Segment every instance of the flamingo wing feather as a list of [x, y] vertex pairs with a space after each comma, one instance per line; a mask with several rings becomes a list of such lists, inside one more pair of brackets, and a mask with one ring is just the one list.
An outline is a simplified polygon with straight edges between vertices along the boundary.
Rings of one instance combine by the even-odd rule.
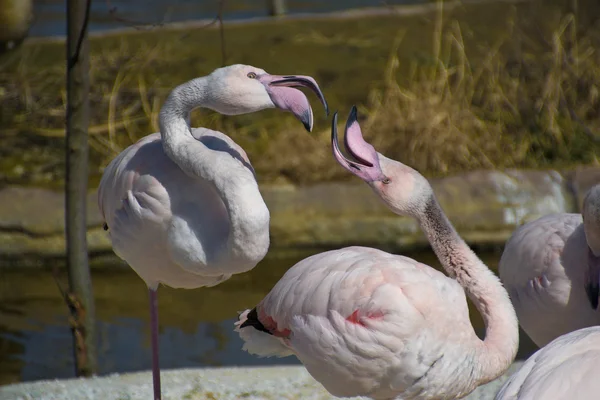
[[598, 362], [600, 358], [600, 327], [591, 327], [578, 330], [562, 336], [556, 339], [532, 355], [516, 373], [512, 375], [497, 394], [496, 400], [526, 400], [549, 399], [569, 399], [588, 400], [597, 399], [600, 393], [600, 381], [597, 377]]

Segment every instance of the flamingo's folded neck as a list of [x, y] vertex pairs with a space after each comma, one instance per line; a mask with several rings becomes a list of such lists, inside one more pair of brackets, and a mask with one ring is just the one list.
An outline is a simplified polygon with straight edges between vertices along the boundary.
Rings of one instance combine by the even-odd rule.
[[213, 258], [225, 273], [240, 273], [251, 269], [265, 256], [269, 245], [269, 212], [259, 191], [257, 183], [251, 171], [246, 174], [233, 173], [239, 168], [238, 161], [222, 152], [212, 150], [193, 136], [189, 124], [189, 115], [192, 110], [199, 107], [210, 107], [212, 102], [207, 77], [202, 77], [183, 84], [172, 91], [161, 110], [159, 119], [164, 152], [188, 175], [195, 179], [203, 179], [213, 184], [227, 209], [230, 221], [229, 237], [222, 247], [218, 249]]

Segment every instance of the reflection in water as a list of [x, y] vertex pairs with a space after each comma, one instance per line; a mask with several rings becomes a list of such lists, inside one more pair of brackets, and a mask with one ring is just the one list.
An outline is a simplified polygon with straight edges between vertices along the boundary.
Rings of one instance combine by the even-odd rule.
[[[177, 290], [162, 286], [159, 291], [160, 345], [161, 368], [172, 368], [212, 366], [297, 364], [295, 357], [267, 359], [258, 358], [242, 351], [242, 342], [232, 329], [237, 312], [254, 305], [264, 296], [290, 266], [313, 252], [305, 252], [284, 258], [269, 256], [249, 273], [238, 275], [216, 287], [191, 290]], [[68, 312], [50, 271], [12, 271], [2, 270], [0, 276], [0, 384], [31, 380], [72, 377], [74, 373], [71, 336], [67, 320]], [[139, 277], [129, 269], [93, 271], [93, 280], [98, 326], [99, 374], [135, 371], [149, 369], [151, 365], [149, 318], [146, 286]], [[522, 333], [519, 358], [525, 358], [535, 350], [535, 345]], [[409, 256], [436, 267], [440, 266], [432, 253], [409, 254]], [[472, 321], [480, 337], [484, 330], [480, 315], [472, 309]], [[482, 255], [489, 266], [495, 269], [498, 255]]]

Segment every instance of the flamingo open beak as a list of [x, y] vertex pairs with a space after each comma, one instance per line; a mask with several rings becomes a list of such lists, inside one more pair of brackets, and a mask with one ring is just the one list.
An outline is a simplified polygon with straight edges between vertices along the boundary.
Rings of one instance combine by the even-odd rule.
[[313, 91], [325, 108], [326, 114], [329, 115], [328, 105], [324, 96], [316, 81], [312, 77], [299, 75], [281, 76], [265, 74], [258, 77], [259, 81], [264, 84], [271, 99], [275, 106], [283, 110], [292, 112], [303, 124], [307, 131], [311, 133], [313, 126], [313, 113], [309, 102], [305, 95], [296, 88], [304, 87]]
[[340, 165], [350, 172], [367, 182], [380, 181], [388, 179], [383, 173], [380, 166], [378, 154], [372, 145], [366, 142], [363, 137], [357, 118], [357, 111], [356, 106], [353, 106], [346, 124], [344, 142], [346, 149], [355, 160], [350, 160], [343, 155], [338, 145], [337, 126], [337, 111], [334, 115], [332, 125], [332, 138], [333, 155]]

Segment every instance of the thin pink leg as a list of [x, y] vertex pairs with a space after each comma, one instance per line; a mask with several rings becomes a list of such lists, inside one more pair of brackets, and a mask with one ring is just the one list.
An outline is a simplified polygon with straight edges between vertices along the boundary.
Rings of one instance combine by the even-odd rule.
[[156, 290], [149, 289], [149, 295], [151, 319], [151, 335], [152, 357], [152, 370], [153, 378], [154, 400], [161, 400], [161, 387], [160, 378], [159, 355], [158, 332], [158, 311]]

